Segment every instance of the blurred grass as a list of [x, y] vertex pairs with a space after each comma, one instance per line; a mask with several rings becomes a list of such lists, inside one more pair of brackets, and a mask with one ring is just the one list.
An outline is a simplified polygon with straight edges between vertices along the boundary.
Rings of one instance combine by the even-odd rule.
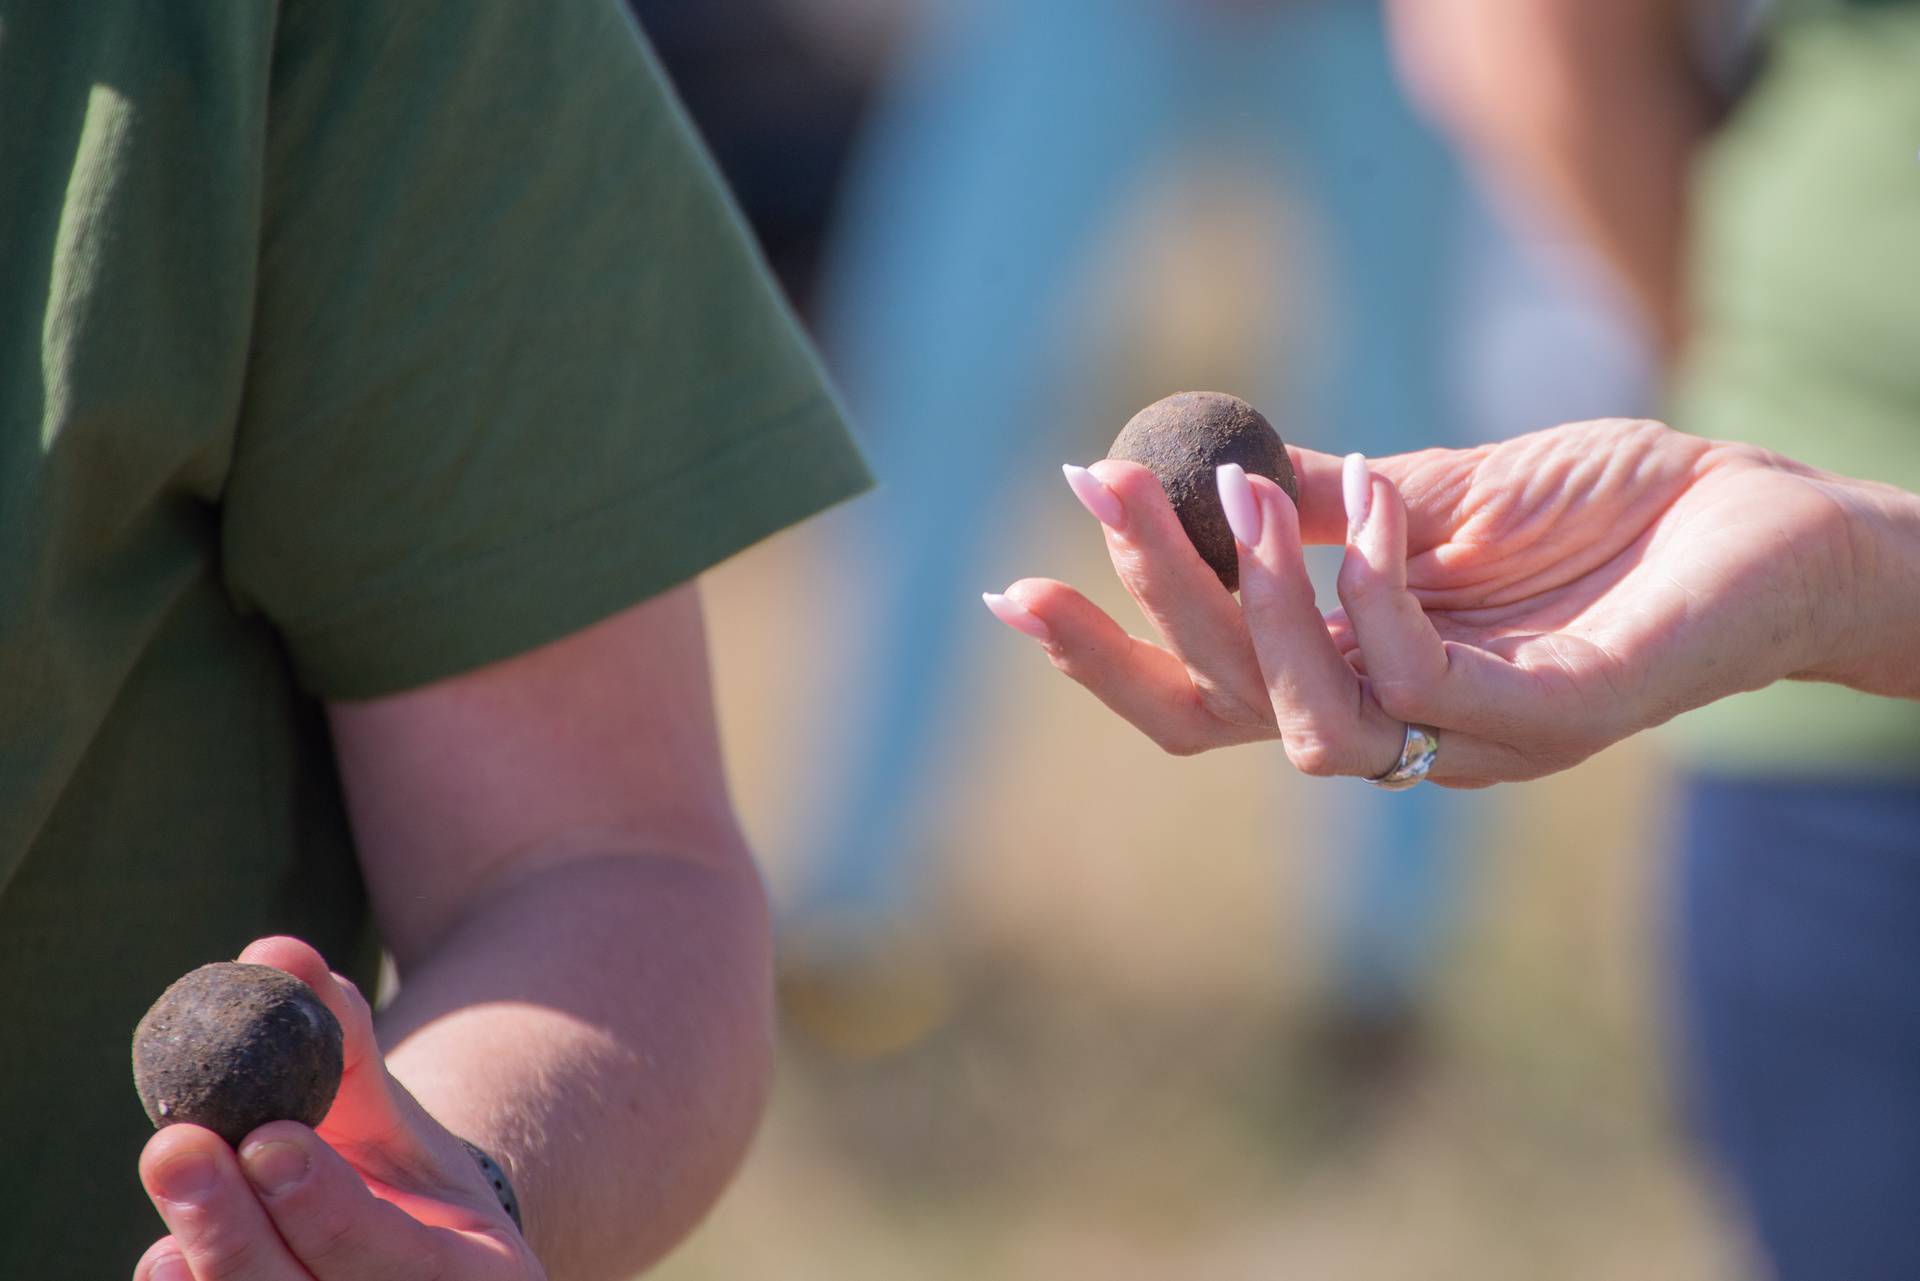
[[[955, 681], [971, 692], [972, 732], [947, 744], [938, 807], [921, 818], [939, 874], [929, 915], [879, 953], [877, 973], [788, 976], [780, 1079], [757, 1151], [710, 1221], [660, 1272], [668, 1281], [1108, 1278], [1529, 1281], [1719, 1281], [1747, 1270], [1688, 1153], [1664, 1079], [1659, 763], [1631, 744], [1551, 781], [1500, 790], [1499, 822], [1473, 869], [1469, 916], [1446, 958], [1417, 1040], [1368, 1056], [1329, 1040], [1318, 1009], [1316, 903], [1337, 846], [1319, 833], [1329, 784], [1293, 777], [1277, 748], [1247, 748], [1184, 761], [1162, 756], [981, 611]], [[1083, 302], [1088, 368], [1062, 370], [1063, 383], [1100, 389], [1101, 403], [1075, 406], [1086, 439], [1062, 456], [1095, 457], [1129, 409], [1177, 386], [1235, 386], [1234, 371], [1296, 342], [1262, 327], [1261, 290], [1299, 299], [1276, 323], [1306, 324], [1311, 254], [1274, 232], [1289, 222], [1222, 171], [1158, 187], [1206, 199], [1146, 207], [1114, 236]], [[867, 616], [857, 568], [837, 563], [832, 515], [736, 560], [707, 579], [723, 729], [742, 812], [778, 900], [805, 877], [791, 852], [820, 821], [811, 764], [832, 756], [831, 699], [857, 679], [841, 640], [889, 621]], [[1051, 474], [1015, 479], [993, 500], [1013, 526], [977, 590], [1037, 572], [1072, 580], [1137, 631], [1145, 626], [1111, 574], [1091, 525]]]
[[[838, 1010], [791, 986], [779, 1086], [755, 1157], [708, 1225], [659, 1274], [673, 1281], [752, 1277], [1037, 1279], [1071, 1275], [1227, 1279], [1301, 1275], [1336, 1281], [1408, 1278], [1718, 1279], [1740, 1274], [1730, 1236], [1705, 1200], [1662, 1083], [1657, 761], [1628, 746], [1558, 779], [1513, 789], [1478, 869], [1470, 919], [1448, 957], [1417, 1053], [1390, 1072], [1345, 1075], [1314, 1035], [1312, 884], [1322, 874], [1313, 794], [1273, 749], [1252, 748], [1183, 761], [1161, 756], [981, 612], [976, 734], [952, 748], [942, 813], [927, 816], [944, 870], [937, 914], [893, 956], [881, 1008], [896, 1026], [863, 1029], [860, 1001]], [[806, 791], [799, 773], [819, 695], [838, 679], [831, 627], [795, 626], [770, 646], [755, 619], [808, 618], [822, 600], [846, 599], [819, 533], [800, 532], [722, 569], [710, 588], [723, 723], [745, 818], [778, 893], [804, 870], [783, 862]], [[1022, 545], [1066, 550], [1060, 570], [1119, 610], [1097, 541], [1058, 498]]]

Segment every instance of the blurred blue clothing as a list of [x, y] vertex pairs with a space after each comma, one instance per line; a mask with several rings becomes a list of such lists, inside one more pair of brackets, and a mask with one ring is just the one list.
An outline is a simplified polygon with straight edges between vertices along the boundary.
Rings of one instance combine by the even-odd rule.
[[[1059, 429], [1088, 419], [1057, 372], [1071, 350], [1062, 309], [1101, 235], [1169, 158], [1194, 149], [1237, 157], [1311, 210], [1317, 266], [1330, 287], [1308, 299], [1275, 298], [1273, 307], [1314, 307], [1312, 348], [1283, 385], [1238, 388], [1303, 445], [1381, 453], [1458, 438], [1445, 372], [1450, 246], [1474, 206], [1445, 149], [1413, 119], [1392, 78], [1382, 19], [1374, 3], [1310, 0], [1230, 10], [1179, 0], [957, 0], [936, 15], [879, 111], [856, 165], [824, 291], [823, 334], [884, 487], [841, 527], [881, 620], [860, 705], [847, 708], [837, 807], [803, 913], [875, 918], [904, 910], [920, 887], [925, 842], [909, 826], [936, 785], [937, 746], [950, 737], [960, 638], [984, 626], [977, 593], [1008, 581], [998, 498], [1014, 480], [1082, 460], [1090, 441]], [[1335, 909], [1336, 966], [1357, 999], [1398, 1000], [1418, 979], [1447, 911], [1456, 840], [1472, 801], [1431, 787], [1389, 797], [1359, 786], [1329, 790], [1328, 830], [1351, 830], [1352, 874]]]
[[1685, 787], [1679, 826], [1679, 1009], [1692, 1109], [1781, 1281], [1912, 1281], [1920, 1269], [1920, 784], [1696, 776]]

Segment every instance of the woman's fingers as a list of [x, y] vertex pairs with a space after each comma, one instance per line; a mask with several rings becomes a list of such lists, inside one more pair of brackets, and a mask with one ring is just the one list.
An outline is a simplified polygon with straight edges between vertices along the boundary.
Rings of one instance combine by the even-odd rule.
[[1171, 754], [1190, 755], [1210, 748], [1274, 737], [1273, 723], [1236, 724], [1219, 721], [1203, 700], [1185, 665], [1167, 651], [1129, 634], [1084, 596], [1065, 584], [1045, 579], [1027, 579], [1015, 583], [1003, 594], [989, 594], [984, 601], [997, 618], [1043, 644], [1055, 666]]
[[1404, 744], [1405, 728], [1367, 696], [1356, 673], [1341, 655], [1316, 604], [1302, 558], [1297, 512], [1280, 487], [1263, 477], [1248, 477], [1237, 465], [1220, 468], [1219, 482], [1224, 507], [1240, 548], [1243, 606], [1271, 703], [1290, 760], [1306, 774], [1376, 776], [1393, 767]]
[[[1274, 738], [1272, 724], [1256, 732], [1222, 724], [1202, 706], [1182, 663], [1157, 646], [1126, 634], [1116, 623], [1069, 586], [1050, 580], [1028, 579], [1013, 584], [1005, 594], [988, 594], [987, 603], [999, 618], [1041, 642], [1057, 666], [1170, 753], [1185, 756], [1212, 748]], [[1544, 772], [1500, 745], [1448, 731], [1441, 734], [1441, 749], [1429, 780], [1447, 787], [1476, 787]], [[1396, 762], [1404, 739], [1404, 723], [1394, 721], [1391, 735], [1381, 733], [1382, 760], [1365, 768], [1376, 775]]]
[[1447, 681], [1448, 657], [1444, 645], [1418, 601], [1407, 589], [1406, 515], [1397, 489], [1383, 477], [1371, 475], [1361, 454], [1349, 455], [1343, 467], [1343, 497], [1348, 519], [1348, 547], [1337, 581], [1346, 626], [1362, 653], [1375, 696], [1390, 713], [1406, 712], [1414, 701], [1410, 693], [1430, 691]]
[[1066, 468], [1067, 478], [1077, 497], [1101, 521], [1115, 571], [1165, 641], [1167, 649], [1185, 665], [1195, 691], [1213, 714], [1229, 724], [1263, 728], [1269, 718], [1261, 678], [1241, 609], [1194, 548], [1152, 471], [1133, 463], [1105, 460], [1088, 469]]
[[1393, 717], [1473, 735], [1489, 742], [1523, 744], [1539, 741], [1562, 705], [1554, 684], [1480, 645], [1444, 640], [1408, 586], [1406, 510], [1396, 486], [1384, 476], [1371, 472], [1363, 458], [1352, 454], [1346, 462], [1344, 488], [1350, 527], [1348, 548], [1337, 582], [1344, 610], [1331, 626], [1343, 645], [1355, 648], [1375, 699]]
[[1347, 522], [1342, 497], [1342, 460], [1338, 457], [1289, 445], [1288, 452], [1295, 471], [1296, 485], [1299, 494], [1298, 519], [1301, 542], [1307, 545], [1337, 544], [1344, 541]]
[[[1492, 652], [1442, 640], [1406, 584], [1409, 515], [1395, 485], [1363, 463], [1294, 450], [1302, 497], [1298, 509], [1275, 483], [1231, 467], [1220, 470], [1220, 492], [1240, 547], [1242, 600], [1237, 605], [1193, 549], [1153, 475], [1143, 467], [1111, 460], [1066, 472], [1075, 494], [1105, 528], [1110, 554], [1125, 584], [1168, 641], [1166, 650], [1133, 637], [1072, 589], [1050, 580], [1024, 580], [985, 602], [1001, 621], [1041, 642], [1058, 667], [1171, 753], [1183, 754], [1280, 734], [1297, 769], [1316, 775], [1378, 776], [1398, 763], [1409, 721], [1443, 728], [1446, 747], [1430, 778], [1445, 785], [1468, 786], [1535, 773], [1528, 758], [1504, 746], [1503, 711], [1526, 701], [1527, 673]], [[1319, 614], [1301, 556], [1303, 519], [1318, 539], [1353, 533], [1340, 584], [1345, 607], [1330, 619]], [[1419, 454], [1389, 462], [1383, 473], [1436, 471], [1429, 488], [1443, 493], [1448, 469]]]
[[[1409, 721], [1447, 726], [1455, 723], [1402, 713], [1378, 700], [1372, 653], [1350, 606], [1333, 621], [1319, 614], [1300, 554], [1292, 506], [1278, 486], [1259, 477], [1240, 479], [1229, 473], [1222, 476], [1223, 497], [1245, 483], [1254, 506], [1231, 500], [1226, 507], [1242, 545], [1243, 599], [1290, 757], [1303, 772], [1375, 777], [1398, 765]], [[1427, 779], [1445, 787], [1477, 787], [1545, 772], [1517, 751], [1459, 728], [1441, 728], [1438, 754]], [[1404, 526], [1389, 515], [1378, 533], [1404, 538]], [[1386, 480], [1375, 476], [1371, 502], [1393, 492]], [[1354, 509], [1365, 509], [1358, 486], [1366, 479], [1364, 471], [1355, 478]], [[1391, 561], [1380, 560], [1392, 582]]]
[[[1421, 552], [1446, 542], [1460, 521], [1463, 502], [1486, 450], [1431, 449], [1372, 460], [1371, 471], [1392, 481], [1405, 499], [1410, 544]], [[1308, 545], [1334, 545], [1346, 542], [1349, 523], [1345, 500], [1345, 459], [1289, 446], [1300, 496], [1299, 515], [1302, 542]]]

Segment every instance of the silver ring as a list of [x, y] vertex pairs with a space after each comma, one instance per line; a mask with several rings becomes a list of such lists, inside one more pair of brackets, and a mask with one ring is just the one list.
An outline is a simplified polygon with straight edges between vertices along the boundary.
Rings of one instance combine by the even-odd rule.
[[1436, 758], [1439, 744], [1437, 730], [1408, 722], [1403, 748], [1397, 763], [1384, 774], [1366, 779], [1369, 783], [1384, 790], [1399, 791], [1411, 788], [1426, 778]]

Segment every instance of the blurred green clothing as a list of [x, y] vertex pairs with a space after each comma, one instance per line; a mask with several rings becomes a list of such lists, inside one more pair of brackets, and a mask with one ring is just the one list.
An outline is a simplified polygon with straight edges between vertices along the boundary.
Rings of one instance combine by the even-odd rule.
[[134, 1161], [148, 1132], [128, 1074], [131, 1026], [168, 980], [268, 932], [298, 933], [365, 979], [374, 952], [319, 700], [368, 698], [429, 682], [539, 646], [655, 594], [868, 483], [814, 360], [618, 0], [287, 0], [264, 4], [0, 1], [0, 723], [0, 1277], [120, 1277], [163, 1228], [137, 1186]]
[[[1920, 161], [1920, 4], [1804, 0], [1788, 6], [1774, 29], [1764, 71], [1706, 156], [1697, 179], [1692, 271], [1696, 316], [1695, 345], [1677, 384], [1670, 421], [1697, 434], [1753, 442], [1822, 468], [1920, 490]], [[1668, 730], [1669, 743], [1689, 765], [1723, 771], [1920, 773], [1920, 703], [1871, 697], [1829, 685], [1783, 682], [1691, 713]]]

